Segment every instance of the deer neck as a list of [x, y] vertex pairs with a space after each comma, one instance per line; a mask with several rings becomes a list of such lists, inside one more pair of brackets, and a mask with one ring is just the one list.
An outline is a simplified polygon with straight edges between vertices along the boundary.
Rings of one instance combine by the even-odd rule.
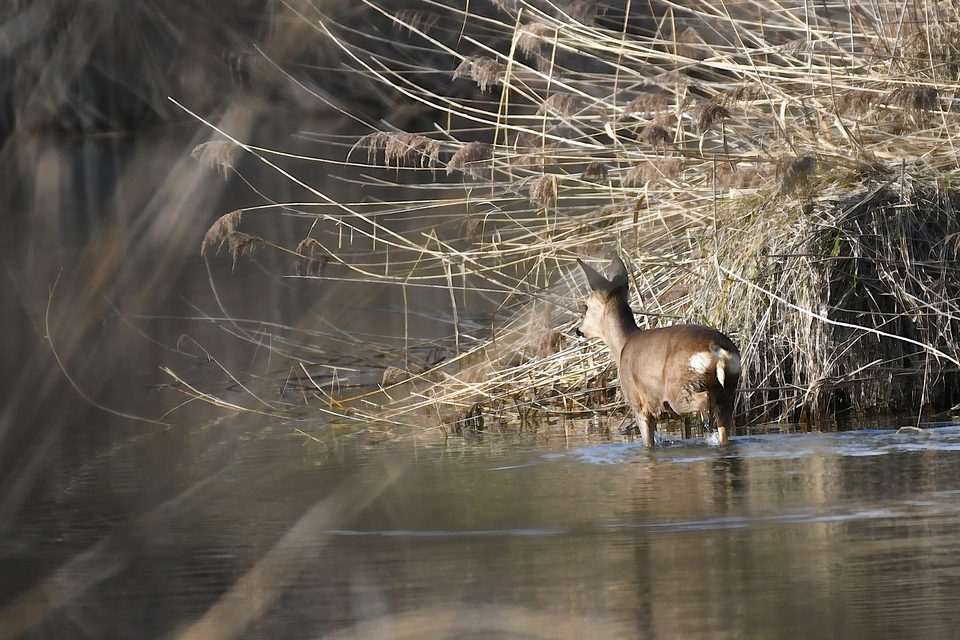
[[638, 327], [634, 319], [633, 313], [625, 299], [617, 299], [611, 306], [604, 318], [603, 336], [612, 356], [619, 366], [624, 345], [632, 336], [641, 331]]

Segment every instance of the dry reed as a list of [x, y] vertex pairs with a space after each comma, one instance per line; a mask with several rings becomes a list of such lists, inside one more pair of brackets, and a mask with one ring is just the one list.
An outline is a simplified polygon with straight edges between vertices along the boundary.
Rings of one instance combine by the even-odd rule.
[[201, 254], [205, 255], [208, 249], [215, 245], [218, 247], [222, 245], [223, 241], [227, 239], [231, 233], [235, 232], [242, 219], [243, 210], [237, 210], [223, 215], [209, 228], [204, 237], [201, 244]]
[[501, 78], [506, 69], [505, 65], [487, 57], [479, 56], [467, 56], [454, 72], [453, 78], [468, 77], [475, 81], [482, 91], [487, 91], [490, 87], [501, 83]]
[[493, 147], [488, 144], [476, 141], [473, 141], [459, 149], [455, 152], [448, 162], [446, 171], [449, 176], [456, 170], [472, 175], [479, 178], [483, 178], [483, 172], [480, 166], [493, 157]]
[[191, 153], [192, 157], [206, 163], [210, 167], [215, 169], [222, 174], [223, 178], [227, 179], [230, 171], [234, 166], [236, 155], [240, 148], [237, 144], [231, 141], [223, 140], [216, 140], [196, 145]]
[[329, 256], [324, 253], [322, 245], [315, 239], [309, 237], [302, 240], [297, 246], [296, 251], [298, 255], [297, 266], [297, 274], [316, 277], [321, 275], [324, 269], [329, 262]]
[[[908, 7], [885, 0], [852, 12], [769, 0], [720, 6], [704, 1], [671, 9], [681, 37], [670, 39], [583, 1], [566, 6], [521, 0], [497, 3], [496, 15], [471, 14], [449, 7], [427, 36], [416, 22], [394, 15], [395, 22], [411, 31], [479, 85], [476, 93], [456, 95], [416, 78], [409, 63], [369, 54], [362, 36], [323, 21], [317, 32], [347, 53], [355, 69], [433, 110], [435, 126], [419, 133], [373, 132], [357, 144], [370, 150], [371, 171], [384, 149], [383, 165], [415, 170], [440, 161], [440, 149], [452, 151], [445, 173], [461, 172], [486, 186], [478, 202], [475, 181], [420, 181], [424, 197], [416, 202], [331, 203], [338, 215], [301, 213], [316, 226], [317, 238], [350, 233], [354, 243], [323, 242], [325, 256], [364, 247], [365, 264], [351, 267], [361, 277], [410, 286], [447, 288], [451, 299], [451, 357], [411, 377], [387, 369], [381, 382], [407, 388], [389, 399], [362, 394], [343, 399], [362, 419], [401, 422], [428, 409], [458, 430], [554, 415], [593, 415], [617, 409], [615, 375], [604, 348], [573, 336], [583, 286], [574, 265], [577, 256], [599, 265], [622, 254], [634, 270], [634, 305], [642, 327], [690, 320], [720, 327], [740, 344], [746, 364], [738, 420], [794, 419], [832, 413], [943, 410], [960, 403], [960, 287], [957, 276], [960, 155], [955, 146], [955, 70], [960, 69], [960, 13], [955, 7], [924, 1]], [[483, 224], [407, 231], [390, 223], [393, 214], [418, 212], [429, 226], [433, 208], [453, 206]], [[467, 328], [460, 297], [472, 290], [494, 300], [496, 322]], [[233, 233], [238, 219], [219, 221], [204, 240], [205, 249]], [[930, 26], [929, 38], [918, 38], [919, 26], [888, 33], [889, 24]], [[410, 350], [394, 354], [397, 371], [411, 357]]]

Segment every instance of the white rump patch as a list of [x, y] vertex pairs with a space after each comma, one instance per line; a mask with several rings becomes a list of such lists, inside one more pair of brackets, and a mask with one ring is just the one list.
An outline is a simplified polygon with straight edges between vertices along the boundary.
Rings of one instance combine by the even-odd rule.
[[725, 350], [715, 345], [710, 351], [697, 352], [690, 356], [688, 363], [688, 367], [692, 372], [703, 375], [715, 367], [717, 380], [722, 387], [725, 383], [726, 374], [737, 375], [741, 372], [741, 362], [739, 354]]
[[707, 372], [715, 361], [715, 355], [710, 351], [696, 352], [688, 359], [688, 366], [690, 370], [696, 373], [702, 374]]

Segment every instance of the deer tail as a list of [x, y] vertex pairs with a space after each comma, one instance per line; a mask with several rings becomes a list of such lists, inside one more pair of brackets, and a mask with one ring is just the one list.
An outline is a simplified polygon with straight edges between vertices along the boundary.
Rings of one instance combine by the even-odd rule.
[[728, 375], [738, 375], [741, 371], [741, 361], [739, 353], [724, 349], [715, 343], [710, 350], [715, 354], [716, 360], [716, 374], [718, 382], [721, 386], [725, 386], [725, 381]]

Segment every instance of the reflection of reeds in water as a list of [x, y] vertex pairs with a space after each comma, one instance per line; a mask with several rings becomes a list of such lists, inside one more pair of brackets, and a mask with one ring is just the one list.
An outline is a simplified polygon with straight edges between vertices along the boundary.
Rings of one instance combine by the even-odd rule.
[[602, 618], [540, 611], [518, 606], [479, 604], [446, 603], [364, 622], [326, 636], [331, 640], [351, 640], [388, 638], [413, 640], [424, 637], [454, 637], [479, 634], [503, 638], [541, 638], [546, 639], [587, 638], [632, 638], [637, 632], [631, 625]]
[[[202, 615], [175, 635], [180, 639], [227, 640], [240, 636], [247, 627], [266, 614], [269, 607], [295, 583], [306, 564], [321, 555], [331, 535], [331, 531], [344, 526], [397, 481], [403, 472], [403, 466], [391, 463], [384, 468], [369, 471], [346, 481], [330, 495], [310, 507], [269, 550]], [[68, 609], [99, 584], [128, 569], [130, 554], [128, 547], [134, 547], [170, 523], [195, 514], [217, 491], [215, 480], [221, 479], [217, 474], [199, 482], [140, 518], [123, 537], [107, 537], [77, 555], [50, 576], [40, 581], [0, 609], [0, 640], [11, 640], [39, 627], [47, 617], [62, 609]]]
[[318, 556], [330, 536], [330, 531], [342, 526], [376, 498], [400, 476], [400, 469], [395, 467], [370, 475], [374, 477], [346, 483], [333, 494], [311, 507], [269, 551], [198, 619], [176, 636], [180, 640], [230, 640], [238, 636], [253, 622], [265, 614], [268, 609], [298, 578], [305, 562]]
[[[465, 411], [479, 405], [488, 417], [522, 416], [525, 407], [570, 414], [608, 410], [606, 353], [572, 336], [581, 289], [570, 267], [576, 257], [604, 259], [621, 252], [634, 266], [636, 300], [647, 327], [686, 319], [718, 326], [740, 342], [746, 364], [740, 417], [789, 418], [848, 410], [859, 412], [948, 408], [960, 400], [956, 385], [960, 354], [960, 290], [954, 273], [958, 160], [952, 140], [957, 121], [949, 88], [960, 61], [959, 13], [928, 2], [909, 7], [883, 2], [856, 13], [825, 12], [769, 0], [756, 4], [725, 5], [725, 13], [698, 1], [676, 10], [673, 39], [585, 2], [560, 8], [536, 2], [501, 3], [492, 18], [438, 7], [428, 35], [398, 14], [395, 22], [421, 37], [420, 45], [449, 60], [448, 74], [477, 83], [475, 93], [442, 92], [414, 72], [433, 71], [365, 53], [372, 39], [324, 22], [322, 32], [351, 57], [354, 67], [434, 110], [436, 127], [418, 133], [372, 132], [358, 144], [371, 150], [369, 163], [405, 168], [420, 175], [437, 162], [458, 182], [424, 181], [419, 202], [327, 204], [328, 213], [307, 213], [324, 256], [344, 253], [344, 229], [371, 252], [356, 272], [400, 285], [448, 288], [456, 358], [402, 379], [417, 395], [385, 406], [370, 400], [362, 415], [391, 418], [439, 404]], [[456, 206], [473, 222], [456, 235], [431, 231], [399, 232], [390, 225], [391, 215]], [[491, 336], [460, 332], [458, 293], [473, 288], [501, 303]], [[553, 311], [541, 330], [557, 348], [540, 349], [546, 339], [530, 335], [529, 300], [550, 301]], [[757, 29], [755, 12], [764, 13], [764, 29]]]

